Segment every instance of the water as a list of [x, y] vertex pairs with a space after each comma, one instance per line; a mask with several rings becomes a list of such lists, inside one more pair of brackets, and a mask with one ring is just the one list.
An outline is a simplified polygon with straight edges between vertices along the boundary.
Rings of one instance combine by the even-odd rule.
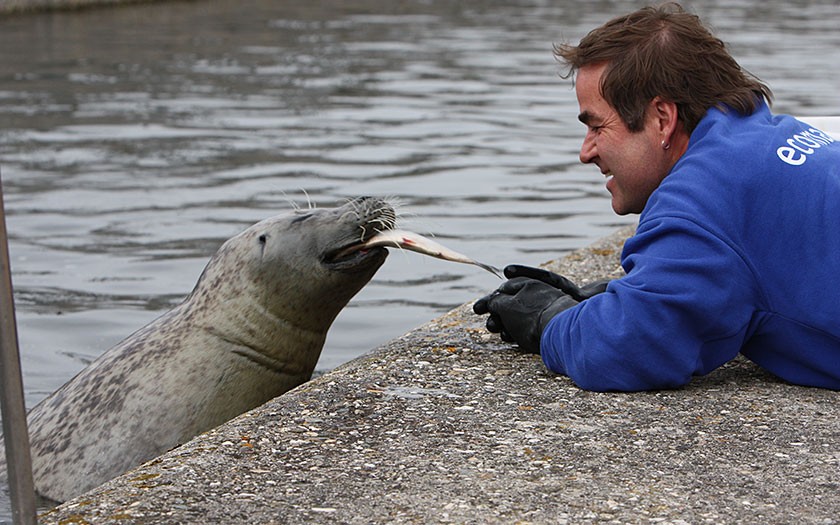
[[[551, 43], [578, 38], [610, 17], [636, 8], [637, 2], [543, 1], [298, 2], [207, 0], [0, 18], [0, 150], [27, 404], [33, 406], [106, 349], [184, 298], [219, 244], [252, 223], [298, 203], [331, 206], [357, 195], [392, 196], [403, 203], [404, 227], [432, 235], [451, 248], [498, 267], [511, 262], [537, 264], [563, 255], [633, 221], [613, 214], [598, 170], [578, 163], [577, 154], [583, 132], [571, 83], [559, 78]], [[840, 9], [835, 2], [775, 2], [742, 0], [697, 2], [694, 7], [715, 29], [745, 67], [769, 83], [777, 95], [775, 110], [802, 115], [840, 114]], [[327, 370], [496, 287], [498, 280], [479, 269], [396, 252], [335, 322], [317, 369]]]

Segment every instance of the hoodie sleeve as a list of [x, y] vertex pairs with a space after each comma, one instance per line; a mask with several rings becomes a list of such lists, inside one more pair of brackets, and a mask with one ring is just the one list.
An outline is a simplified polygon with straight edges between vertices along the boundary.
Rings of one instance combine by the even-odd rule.
[[751, 332], [758, 317], [752, 305], [759, 304], [753, 272], [734, 247], [688, 218], [665, 217], [648, 220], [641, 224], [636, 235], [627, 241], [622, 258], [627, 275], [611, 283], [606, 291], [554, 317], [541, 336], [541, 353], [543, 361], [550, 370], [567, 375], [582, 388], [597, 391], [634, 391], [677, 387], [688, 383], [693, 375], [705, 374], [735, 357]]

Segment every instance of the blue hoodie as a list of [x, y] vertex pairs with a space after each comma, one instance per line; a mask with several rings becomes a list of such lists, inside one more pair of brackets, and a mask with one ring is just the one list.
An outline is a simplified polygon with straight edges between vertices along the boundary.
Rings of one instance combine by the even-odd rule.
[[780, 378], [797, 384], [840, 389], [840, 141], [790, 116], [774, 116], [763, 103], [750, 117], [732, 111], [709, 110], [690, 137], [689, 147], [651, 196], [642, 212], [636, 234], [626, 242], [620, 262], [628, 275], [611, 283], [606, 291], [553, 318], [541, 336], [541, 356], [549, 370], [568, 375], [583, 389], [630, 391], [678, 387], [722, 365], [740, 353]]

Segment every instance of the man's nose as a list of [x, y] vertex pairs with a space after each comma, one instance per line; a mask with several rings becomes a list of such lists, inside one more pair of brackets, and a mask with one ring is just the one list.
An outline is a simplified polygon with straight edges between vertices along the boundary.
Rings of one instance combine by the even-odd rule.
[[585, 137], [581, 146], [580, 153], [579, 157], [581, 162], [585, 164], [591, 163], [597, 155], [597, 150], [595, 145], [595, 141], [591, 133], [587, 132]]

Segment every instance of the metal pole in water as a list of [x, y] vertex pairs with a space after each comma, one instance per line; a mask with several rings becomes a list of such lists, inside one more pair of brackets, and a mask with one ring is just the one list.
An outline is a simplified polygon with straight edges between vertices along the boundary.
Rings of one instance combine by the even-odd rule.
[[14, 524], [36, 525], [36, 508], [29, 439], [28, 434], [20, 362], [9, 257], [8, 243], [3, 202], [2, 183], [0, 178], [0, 379], [2, 383], [0, 391], [0, 409], [2, 409], [3, 433], [5, 445], [7, 469]]

